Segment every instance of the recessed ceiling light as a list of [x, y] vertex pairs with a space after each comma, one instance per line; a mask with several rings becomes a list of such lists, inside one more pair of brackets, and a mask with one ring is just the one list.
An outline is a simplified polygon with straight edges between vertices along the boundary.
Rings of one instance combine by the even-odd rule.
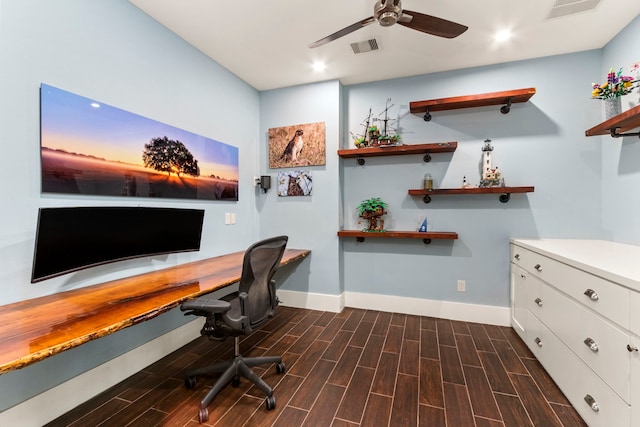
[[89, 105], [94, 108], [99, 108], [100, 106], [101, 105], [95, 102], [93, 102]]
[[497, 32], [494, 36], [494, 40], [498, 42], [502, 42], [506, 41], [512, 37], [512, 34], [510, 30], [502, 30]]
[[312, 64], [312, 66], [314, 71], [317, 72], [322, 72], [326, 70], [326, 65], [325, 63], [320, 61], [317, 61]]

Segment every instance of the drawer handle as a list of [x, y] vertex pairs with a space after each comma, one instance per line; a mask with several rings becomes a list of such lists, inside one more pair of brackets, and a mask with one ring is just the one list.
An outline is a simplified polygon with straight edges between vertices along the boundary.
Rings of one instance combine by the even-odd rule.
[[587, 394], [584, 398], [585, 402], [589, 405], [594, 412], [599, 412], [599, 406], [595, 400], [591, 395]]
[[519, 254], [515, 254], [514, 258], [517, 260], [520, 260], [520, 255]]
[[538, 337], [536, 337], [534, 341], [538, 347], [542, 347], [543, 345], [543, 344], [540, 338]]
[[538, 271], [538, 272], [542, 272], [542, 268], [540, 264], [536, 264], [534, 267], [534, 269]]
[[638, 352], [638, 347], [635, 345], [627, 344], [627, 350], [630, 352]]
[[536, 304], [541, 307], [543, 306], [542, 300], [540, 298], [536, 298], [535, 301]]
[[599, 351], [599, 348], [597, 344], [592, 338], [588, 337], [584, 340], [584, 344], [588, 347], [590, 348], [590, 350], [594, 352], [594, 353]]
[[591, 289], [587, 289], [586, 291], [585, 289], [584, 295], [588, 296], [591, 300], [595, 301], [599, 300], [599, 296], [597, 292]]
[[521, 273], [521, 278], [524, 279], [526, 279], [526, 275], [522, 274]]

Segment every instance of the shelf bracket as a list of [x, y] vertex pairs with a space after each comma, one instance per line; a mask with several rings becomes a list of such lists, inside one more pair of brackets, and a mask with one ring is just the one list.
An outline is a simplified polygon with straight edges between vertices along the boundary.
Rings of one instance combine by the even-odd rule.
[[363, 237], [356, 237], [356, 241], [359, 242], [364, 242], [365, 238]]
[[432, 240], [433, 239], [428, 238], [424, 238], [423, 241], [424, 244], [431, 244]]
[[427, 108], [424, 115], [423, 120], [427, 122], [431, 121], [432, 117], [430, 113], [428, 108]]
[[611, 137], [616, 138], [634, 136], [638, 136], [640, 139], [640, 132], [619, 133], [618, 132], [618, 128], [612, 128], [610, 129], [609, 129]]
[[363, 157], [359, 156], [357, 158], [357, 164], [361, 166], [365, 164], [365, 159]]
[[429, 154], [431, 153], [425, 153], [425, 154], [423, 158], [424, 162], [429, 163], [432, 159], [431, 155]]
[[507, 104], [503, 106], [500, 108], [500, 112], [503, 114], [507, 114], [511, 111], [510, 110], [512, 103], [512, 98], [510, 97], [508, 98], [507, 99]]
[[427, 204], [431, 202], [431, 199], [430, 195], [426, 194], [428, 195], [424, 195], [423, 200], [424, 203]]
[[499, 200], [501, 203], [505, 203], [509, 202], [510, 198], [510, 193], [506, 193], [499, 196]]

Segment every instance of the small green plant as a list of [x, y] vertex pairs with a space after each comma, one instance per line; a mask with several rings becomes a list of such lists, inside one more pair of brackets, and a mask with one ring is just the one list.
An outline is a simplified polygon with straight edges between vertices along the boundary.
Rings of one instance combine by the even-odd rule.
[[364, 200], [358, 205], [356, 209], [359, 216], [361, 216], [366, 213], [371, 212], [375, 212], [379, 210], [386, 211], [388, 205], [380, 198], [377, 197]]

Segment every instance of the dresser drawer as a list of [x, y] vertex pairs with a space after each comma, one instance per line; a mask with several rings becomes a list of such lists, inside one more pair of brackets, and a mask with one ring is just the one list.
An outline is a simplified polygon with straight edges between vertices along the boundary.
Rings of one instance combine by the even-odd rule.
[[[592, 371], [541, 322], [536, 316], [529, 312], [527, 320], [527, 344], [535, 355], [588, 425], [593, 427], [630, 426], [630, 406], [625, 402]], [[588, 401], [598, 406], [592, 408]]]
[[605, 320], [546, 284], [542, 284], [544, 288], [544, 316], [541, 320], [550, 329], [591, 369], [597, 374], [627, 402], [630, 402], [630, 380], [629, 376], [630, 364], [630, 355], [626, 347], [629, 342], [629, 335], [611, 323]]
[[606, 280], [529, 250], [519, 247], [517, 251], [523, 261], [519, 265], [531, 274], [541, 279], [597, 313], [626, 329], [629, 329], [629, 305], [625, 302], [629, 301], [629, 290]]

